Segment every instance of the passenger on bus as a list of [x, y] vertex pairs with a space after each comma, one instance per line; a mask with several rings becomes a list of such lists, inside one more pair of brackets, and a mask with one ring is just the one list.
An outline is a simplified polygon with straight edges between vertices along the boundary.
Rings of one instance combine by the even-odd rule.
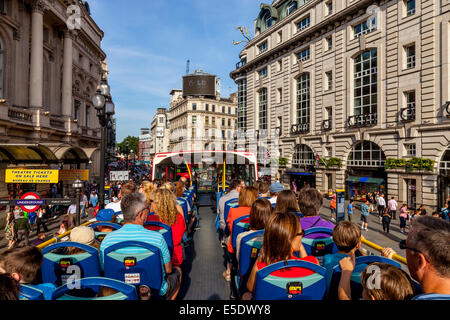
[[269, 200], [273, 206], [274, 205], [276, 204], [277, 197], [279, 193], [285, 189], [281, 183], [279, 182], [275, 182], [270, 185], [270, 191], [271, 197]]
[[158, 187], [151, 182], [147, 180], [145, 180], [141, 182], [141, 183], [138, 190], [139, 193], [143, 193], [146, 197], [148, 204], [150, 201], [150, 194]]
[[227, 222], [228, 228], [230, 235], [227, 240], [227, 251], [228, 259], [227, 268], [223, 275], [226, 281], [231, 281], [231, 269], [232, 265], [236, 265], [237, 263], [234, 256], [234, 250], [232, 246], [232, 228], [234, 220], [239, 218], [245, 215], [249, 215], [253, 204], [257, 200], [258, 194], [258, 190], [253, 187], [244, 187], [239, 193], [238, 204], [238, 208], [232, 208], [229, 210]]
[[272, 206], [267, 199], [257, 199], [253, 204], [250, 212], [249, 231], [243, 232], [237, 235], [236, 242], [236, 260], [239, 262], [240, 247], [242, 238], [259, 230], [264, 230], [267, 222], [270, 217], [272, 213]]
[[[361, 274], [361, 281], [363, 288], [362, 296], [363, 300], [407, 300], [411, 299], [414, 293], [414, 288], [411, 279], [408, 274], [401, 269], [393, 265], [386, 263], [381, 263], [375, 262], [366, 267]], [[339, 300], [351, 300], [351, 278], [355, 265], [355, 255], [354, 254], [342, 259], [339, 263], [342, 270], [338, 291]], [[373, 271], [376, 267], [377, 280], [375, 282], [378, 286], [373, 284]]]
[[413, 300], [450, 300], [450, 222], [440, 219], [428, 216], [419, 216], [411, 221], [411, 228], [405, 243], [401, 243], [401, 248], [406, 248], [406, 256], [409, 272], [413, 279], [419, 282], [422, 288], [423, 294], [414, 297]]
[[[300, 220], [303, 230], [307, 230], [313, 227], [322, 227], [332, 229], [334, 229], [334, 223], [324, 220], [319, 216], [319, 212], [322, 207], [323, 203], [323, 195], [318, 191], [314, 188], [302, 188], [299, 192], [298, 198], [298, 202], [300, 211], [304, 216]], [[306, 236], [313, 239], [324, 237], [328, 237], [328, 234], [323, 234], [317, 233], [317, 234]]]
[[[105, 249], [115, 244], [132, 239], [136, 241], [146, 242], [160, 249], [162, 261], [164, 265], [163, 272], [164, 273], [162, 285], [159, 294], [163, 299], [174, 300], [177, 295], [181, 285], [181, 277], [182, 273], [180, 268], [172, 266], [170, 254], [166, 243], [162, 235], [158, 232], [145, 229], [143, 226], [147, 220], [149, 211], [145, 196], [138, 193], [132, 193], [123, 197], [121, 203], [121, 208], [124, 218], [125, 223], [121, 229], [109, 233], [103, 240], [100, 247], [100, 260], [102, 267], [104, 262], [104, 255]], [[143, 252], [144, 249], [130, 247], [121, 249], [121, 253], [124, 253], [132, 255], [136, 253]]]
[[[247, 288], [249, 292], [243, 295], [243, 300], [251, 300], [254, 289], [256, 276], [257, 271], [267, 266], [281, 261], [292, 260], [300, 260], [309, 262], [319, 264], [318, 260], [312, 256], [308, 256], [302, 243], [302, 239], [304, 234], [299, 220], [296, 214], [279, 212], [274, 211], [265, 225], [263, 244], [259, 255], [254, 265], [247, 283]], [[303, 268], [295, 268], [293, 269], [285, 269], [272, 273], [273, 276], [295, 278], [304, 277], [314, 274], [311, 270]], [[294, 252], [299, 252], [300, 258], [294, 256]]]
[[224, 246], [225, 244], [223, 241], [224, 236], [224, 232], [226, 224], [224, 217], [224, 211], [225, 203], [229, 200], [233, 199], [237, 199], [239, 197], [239, 193], [241, 190], [241, 180], [235, 179], [233, 180], [232, 180], [228, 189], [224, 195], [220, 198], [219, 203], [218, 209], [219, 211], [219, 239]]
[[270, 199], [270, 184], [267, 182], [263, 181], [259, 184], [259, 188], [258, 188], [260, 196], [259, 194], [259, 198]]
[[273, 211], [298, 213], [299, 211], [298, 201], [296, 196], [294, 192], [290, 190], [284, 190], [279, 193], [274, 210]]
[[136, 184], [132, 181], [128, 181], [130, 182], [125, 183], [120, 190], [118, 196], [118, 201], [114, 202], [111, 202], [105, 206], [105, 209], [113, 209], [115, 213], [120, 213], [116, 216], [121, 220], [123, 220], [123, 214], [119, 212], [121, 212], [121, 199], [126, 196], [126, 195], [131, 194], [137, 191], [136, 188], [137, 190]]
[[20, 291], [19, 283], [13, 279], [11, 275], [7, 274], [0, 274], [0, 301], [14, 301], [19, 300], [19, 289]]
[[176, 196], [167, 189], [158, 189], [150, 194], [150, 211], [154, 212], [155, 214], [148, 217], [148, 221], [159, 221], [170, 226], [172, 231], [173, 245], [174, 247], [171, 261], [173, 266], [180, 266], [183, 261], [183, 249], [181, 244], [183, 236], [186, 230], [186, 227], [183, 214], [178, 211], [176, 207]]
[[[160, 186], [161, 189], [166, 189], [170, 191], [170, 192], [174, 194], [175, 192], [175, 185], [171, 182], [167, 182]], [[176, 209], [177, 207], [178, 212], [184, 216], [183, 208], [180, 205], [176, 204]], [[150, 206], [150, 203], [149, 204]]]

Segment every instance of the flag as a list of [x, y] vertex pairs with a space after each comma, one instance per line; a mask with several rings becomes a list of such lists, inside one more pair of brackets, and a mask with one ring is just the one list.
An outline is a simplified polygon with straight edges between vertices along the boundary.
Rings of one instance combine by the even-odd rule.
[[272, 158], [271, 157], [270, 153], [268, 150], [265, 155], [264, 160]]
[[319, 165], [320, 158], [318, 153], [315, 154], [316, 162], [315, 160], [316, 164], [316, 166], [318, 169]]

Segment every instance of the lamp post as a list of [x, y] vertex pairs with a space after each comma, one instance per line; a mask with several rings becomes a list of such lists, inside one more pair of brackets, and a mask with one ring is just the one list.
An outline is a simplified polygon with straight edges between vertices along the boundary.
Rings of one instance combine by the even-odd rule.
[[126, 143], [126, 166], [128, 172], [129, 170], [129, 141], [127, 138]]
[[93, 103], [97, 112], [97, 116], [99, 120], [101, 127], [101, 148], [100, 153], [101, 157], [100, 162], [100, 174], [99, 197], [99, 208], [102, 209], [104, 208], [104, 202], [105, 198], [104, 194], [105, 188], [105, 156], [107, 141], [107, 126], [109, 122], [111, 117], [115, 112], [115, 106], [111, 98], [110, 92], [110, 88], [106, 80], [102, 80], [102, 82], [98, 89], [96, 94], [93, 99]]
[[75, 188], [76, 192], [76, 202], [77, 200], [76, 207], [76, 226], [78, 226], [81, 224], [80, 213], [80, 196], [81, 190], [83, 187], [83, 183], [79, 180], [81, 179], [77, 179], [73, 184], [72, 187]]

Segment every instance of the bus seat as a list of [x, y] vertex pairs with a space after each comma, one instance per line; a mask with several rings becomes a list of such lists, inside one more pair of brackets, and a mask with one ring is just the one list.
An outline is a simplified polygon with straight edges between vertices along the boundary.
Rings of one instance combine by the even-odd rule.
[[19, 300], [45, 300], [44, 297], [44, 293], [40, 290], [31, 286], [22, 284], [20, 285]]
[[144, 223], [144, 228], [160, 233], [163, 237], [167, 245], [170, 254], [172, 257], [173, 251], [173, 236], [171, 227], [168, 225], [158, 221], [148, 221]]
[[188, 222], [188, 207], [187, 200], [184, 198], [177, 197], [177, 204], [181, 206], [183, 210], [185, 221], [187, 224]]
[[250, 217], [249, 215], [245, 215], [243, 216], [238, 218], [233, 221], [232, 236], [232, 246], [235, 251], [236, 249], [236, 241], [238, 234], [249, 230], [250, 224]]
[[[299, 260], [288, 260], [275, 263], [265, 267], [259, 270], [256, 275], [254, 294], [254, 300], [322, 300], [326, 292], [326, 269], [313, 263]], [[286, 268], [305, 268], [315, 272], [314, 274], [308, 276], [296, 278], [288, 278], [278, 277], [271, 275], [274, 272]]]
[[[351, 290], [352, 300], [359, 300], [362, 296], [363, 287], [361, 283], [361, 274], [364, 269], [370, 264], [374, 262], [387, 263], [395, 266], [401, 269], [401, 265], [397, 262], [393, 260], [384, 257], [372, 255], [370, 256], [360, 256], [355, 258], [355, 267], [351, 277]], [[331, 279], [330, 285], [328, 291], [328, 300], [338, 300], [338, 290], [341, 274], [341, 269], [338, 263], [333, 269], [333, 273]]]
[[[104, 252], [104, 276], [108, 278], [115, 279], [135, 286], [146, 285], [153, 290], [160, 292], [164, 274], [160, 250], [155, 246], [148, 243], [136, 241], [124, 241], [106, 248]], [[118, 250], [126, 248], [136, 248], [143, 249], [145, 251], [131, 254], [127, 253], [119, 253]]]
[[225, 223], [227, 222], [228, 214], [230, 209], [232, 208], [236, 208], [239, 206], [238, 203], [238, 198], [232, 198], [234, 199], [227, 200], [224, 205], [224, 217]]
[[[69, 278], [75, 274], [75, 270], [71, 270], [70, 266], [78, 266], [81, 272], [80, 277], [97, 277], [101, 275], [101, 270], [99, 258], [99, 251], [95, 247], [75, 242], [63, 242], [61, 243], [57, 243], [47, 247], [42, 250], [43, 257], [42, 272], [42, 279], [43, 283], [51, 283], [57, 286], [61, 286], [65, 284]], [[74, 247], [84, 250], [86, 252], [72, 255], [53, 253], [55, 249]]]
[[88, 226], [94, 229], [95, 233], [95, 239], [100, 243], [102, 242], [105, 237], [108, 233], [109, 232], [101, 232], [97, 230], [95, 230], [99, 227], [109, 227], [113, 229], [113, 231], [120, 229], [122, 226], [118, 224], [109, 222], [98, 222], [90, 225]]
[[[339, 251], [333, 240], [332, 236], [333, 230], [328, 228], [316, 227], [305, 230], [305, 235], [302, 239], [302, 243], [308, 255], [312, 255], [316, 257], [319, 261], [322, 266], [323, 264], [323, 256], [327, 254], [336, 253]], [[327, 237], [312, 239], [306, 237], [313, 234], [327, 234]]]
[[97, 294], [100, 287], [107, 287], [120, 292], [109, 296], [101, 297], [78, 297], [70, 295], [70, 289], [67, 284], [56, 289], [53, 294], [53, 300], [109, 300], [107, 301], [116, 300], [138, 300], [136, 289], [133, 285], [130, 285], [120, 281], [113, 279], [106, 278], [100, 277], [92, 277], [88, 278], [84, 278], [80, 280], [79, 285], [81, 289], [87, 289], [96, 290]]
[[244, 289], [241, 293], [245, 290], [245, 287], [249, 277], [254, 264], [258, 256], [259, 252], [262, 247], [263, 238], [264, 230], [259, 230], [243, 237], [241, 240], [241, 243], [239, 253], [239, 262], [238, 273], [239, 281], [237, 281], [236, 286], [238, 288], [242, 288]]

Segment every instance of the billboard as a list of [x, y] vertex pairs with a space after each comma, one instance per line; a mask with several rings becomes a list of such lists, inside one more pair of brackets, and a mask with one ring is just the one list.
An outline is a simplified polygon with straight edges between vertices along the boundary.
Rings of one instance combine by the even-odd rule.
[[30, 169], [32, 170], [20, 169], [7, 169], [5, 176], [5, 183], [28, 183], [32, 184], [39, 183], [58, 183], [58, 177], [59, 170], [38, 170]]
[[127, 171], [111, 171], [110, 174], [110, 181], [128, 181], [129, 179], [129, 172]]
[[213, 75], [189, 75], [183, 77], [183, 96], [216, 96], [216, 77]]

